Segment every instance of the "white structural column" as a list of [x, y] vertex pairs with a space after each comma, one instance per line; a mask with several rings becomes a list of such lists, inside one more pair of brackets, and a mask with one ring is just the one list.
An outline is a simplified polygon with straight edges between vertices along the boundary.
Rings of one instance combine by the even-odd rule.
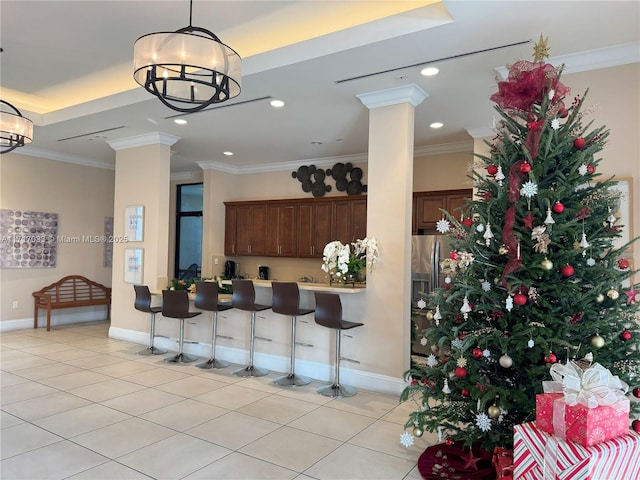
[[[135, 248], [143, 249], [143, 271], [141, 283], [148, 285], [152, 291], [167, 286], [169, 249], [170, 173], [170, 147], [180, 139], [172, 135], [157, 132], [108, 142], [116, 152], [116, 162], [114, 196], [114, 236], [119, 239], [124, 233], [125, 209], [130, 206], [144, 206], [143, 238], [141, 242], [114, 243], [113, 248], [111, 328], [120, 328], [144, 332], [149, 330], [149, 316], [133, 309], [135, 296], [133, 286], [124, 281], [124, 259], [125, 249]], [[145, 332], [141, 340], [148, 336]]]
[[[364, 319], [366, 326], [363, 331], [367, 331], [371, 339], [377, 339], [376, 344], [371, 344], [380, 354], [377, 365], [365, 366], [366, 370], [379, 372], [399, 378], [409, 366], [410, 352], [411, 278], [410, 274], [414, 133], [415, 108], [427, 97], [426, 93], [415, 84], [396, 88], [362, 94], [357, 96], [369, 110], [368, 181], [367, 202], [367, 236], [378, 240], [382, 261], [373, 274], [367, 276], [367, 292]], [[385, 339], [381, 346], [380, 339]]]

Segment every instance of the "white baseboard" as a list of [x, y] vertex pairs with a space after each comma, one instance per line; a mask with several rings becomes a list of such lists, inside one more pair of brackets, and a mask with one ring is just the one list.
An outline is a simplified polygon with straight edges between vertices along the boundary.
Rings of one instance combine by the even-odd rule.
[[[399, 395], [407, 385], [403, 378], [396, 378], [371, 372], [348, 368], [349, 362], [345, 361], [341, 363], [340, 376], [342, 382], [355, 387], [387, 394]], [[321, 381], [330, 381], [333, 377], [334, 366], [320, 363], [301, 360], [296, 360], [296, 373]], [[286, 373], [289, 368], [289, 357], [263, 354], [255, 351], [254, 356], [255, 364], [273, 371]], [[115, 327], [110, 327], [108, 337], [144, 345], [149, 345], [149, 335], [143, 332]], [[216, 345], [216, 356], [229, 362], [240, 365], [246, 364], [250, 353], [246, 350], [227, 347]], [[185, 343], [183, 347], [185, 353], [196, 355], [202, 358], [210, 358], [211, 345], [204, 343], [193, 344]], [[177, 352], [177, 338], [156, 337], [154, 344], [157, 347]]]
[[[71, 311], [61, 310], [53, 310], [51, 316], [51, 327], [62, 325], [95, 321], [106, 321], [106, 312], [104, 308], [94, 311], [90, 311], [78, 309], [74, 312], [75, 309], [68, 309]], [[0, 332], [4, 332], [18, 330], [29, 329], [33, 329], [33, 317], [28, 318], [0, 321]], [[38, 320], [38, 328], [46, 328], [46, 313], [40, 313]]]

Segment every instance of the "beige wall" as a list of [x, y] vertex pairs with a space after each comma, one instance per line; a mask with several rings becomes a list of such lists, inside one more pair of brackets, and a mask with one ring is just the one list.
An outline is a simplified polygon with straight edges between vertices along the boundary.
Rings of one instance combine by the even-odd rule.
[[[104, 217], [113, 217], [114, 191], [114, 171], [10, 153], [3, 155], [0, 161], [0, 207], [3, 209], [59, 213], [58, 236], [75, 237], [104, 235]], [[56, 268], [18, 269], [0, 269], [0, 321], [6, 321], [33, 318], [33, 298], [30, 294], [54, 282], [67, 275], [79, 274], [105, 285], [111, 286], [111, 268], [103, 267], [103, 256], [104, 244], [86, 242], [70, 243], [58, 242]], [[18, 308], [12, 308], [14, 300], [18, 302]]]

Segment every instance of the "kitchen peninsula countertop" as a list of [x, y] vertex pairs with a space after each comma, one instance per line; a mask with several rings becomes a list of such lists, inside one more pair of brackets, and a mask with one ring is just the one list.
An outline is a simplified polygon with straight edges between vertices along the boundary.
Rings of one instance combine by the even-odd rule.
[[[363, 293], [366, 289], [366, 284], [356, 284], [356, 286], [346, 285], [347, 286], [324, 283], [302, 282], [296, 282], [300, 290], [328, 292], [343, 294], [350, 294]], [[254, 287], [271, 288], [272, 280], [265, 280], [253, 279]], [[222, 284], [231, 284], [231, 280], [223, 280]]]

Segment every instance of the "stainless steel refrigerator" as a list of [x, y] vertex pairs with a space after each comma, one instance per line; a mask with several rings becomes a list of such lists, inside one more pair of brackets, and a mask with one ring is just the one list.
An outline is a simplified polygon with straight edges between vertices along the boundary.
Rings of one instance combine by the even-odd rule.
[[[444, 282], [444, 277], [441, 272], [441, 259], [449, 257], [449, 238], [441, 235], [413, 235], [411, 241], [412, 248], [411, 267], [412, 301], [413, 311], [419, 311], [418, 315], [412, 315], [412, 327], [418, 333], [431, 325], [425, 316], [429, 308], [420, 311], [416, 308], [419, 300], [423, 299], [429, 303], [429, 294]], [[429, 345], [421, 345], [420, 336], [412, 342], [411, 354], [428, 355], [432, 352]]]

